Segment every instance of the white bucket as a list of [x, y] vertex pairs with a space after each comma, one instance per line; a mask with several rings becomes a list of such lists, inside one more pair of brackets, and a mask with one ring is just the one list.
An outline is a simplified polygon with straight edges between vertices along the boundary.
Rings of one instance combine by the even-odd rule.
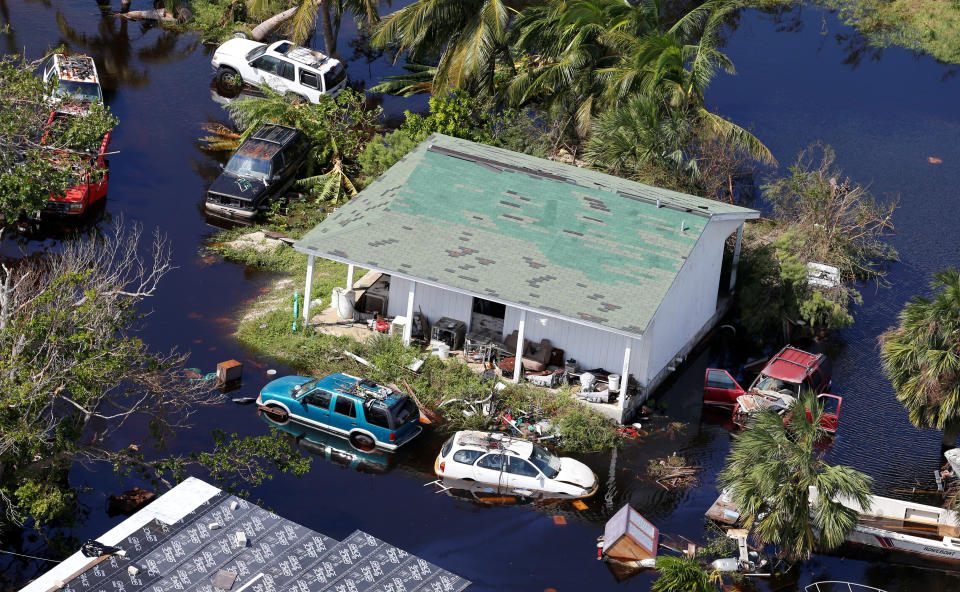
[[619, 392], [620, 388], [620, 375], [616, 374], [611, 374], [608, 378], [608, 382], [609, 390]]
[[437, 349], [438, 355], [440, 359], [445, 359], [449, 358], [450, 351], [450, 346], [445, 343], [441, 343]]

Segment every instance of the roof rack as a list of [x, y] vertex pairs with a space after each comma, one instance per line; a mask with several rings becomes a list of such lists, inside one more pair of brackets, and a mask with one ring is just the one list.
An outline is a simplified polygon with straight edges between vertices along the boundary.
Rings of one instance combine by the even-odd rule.
[[396, 392], [390, 387], [380, 385], [369, 379], [362, 379], [353, 385], [347, 388], [343, 388], [337, 389], [342, 392], [356, 396], [365, 399], [364, 405], [375, 402], [382, 402]]
[[294, 137], [299, 130], [293, 127], [276, 124], [267, 124], [260, 128], [249, 137], [255, 139], [282, 145]]

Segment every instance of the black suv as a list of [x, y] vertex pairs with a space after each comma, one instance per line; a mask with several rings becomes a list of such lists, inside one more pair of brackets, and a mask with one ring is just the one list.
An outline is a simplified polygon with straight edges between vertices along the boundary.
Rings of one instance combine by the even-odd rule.
[[311, 146], [309, 141], [300, 130], [290, 127], [270, 124], [263, 126], [250, 136], [234, 154], [224, 168], [223, 172], [209, 188], [205, 204], [207, 212], [214, 216], [231, 220], [250, 221], [263, 211], [270, 200], [283, 196], [295, 180], [297, 172], [304, 163]]

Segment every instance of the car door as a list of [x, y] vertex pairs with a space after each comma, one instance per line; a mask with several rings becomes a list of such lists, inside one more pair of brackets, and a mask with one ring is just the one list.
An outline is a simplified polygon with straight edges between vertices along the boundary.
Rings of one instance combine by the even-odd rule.
[[474, 465], [474, 477], [477, 482], [500, 486], [503, 482], [506, 456], [498, 452], [493, 452], [485, 455], [478, 460]]
[[538, 469], [526, 460], [515, 456], [506, 456], [507, 462], [505, 474], [504, 484], [515, 490], [522, 495], [531, 495], [543, 490], [545, 485], [545, 479]]
[[281, 64], [281, 60], [272, 56], [267, 55], [263, 55], [250, 63], [257, 78], [252, 83], [266, 85], [277, 92], [282, 94], [286, 90], [286, 86], [283, 80], [280, 76]]
[[329, 423], [331, 394], [320, 389], [315, 389], [305, 395], [300, 399], [306, 418], [314, 422], [326, 425]]
[[331, 426], [343, 434], [347, 434], [357, 426], [357, 415], [356, 403], [351, 397], [341, 394], [336, 395], [329, 421]]
[[820, 394], [817, 398], [821, 405], [823, 410], [820, 424], [823, 429], [832, 434], [836, 433], [838, 426], [840, 409], [842, 402], [842, 397], [837, 396], [830, 394]]
[[732, 407], [736, 404], [736, 398], [746, 393], [726, 370], [712, 368], [708, 368], [705, 373], [704, 394], [704, 404]]

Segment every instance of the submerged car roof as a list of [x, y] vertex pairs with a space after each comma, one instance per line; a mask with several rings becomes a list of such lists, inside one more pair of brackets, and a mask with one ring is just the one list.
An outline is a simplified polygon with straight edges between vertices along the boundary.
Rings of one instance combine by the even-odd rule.
[[55, 63], [57, 67], [59, 79], [63, 80], [79, 82], [98, 83], [96, 70], [94, 61], [91, 57], [84, 55], [73, 55], [55, 54]]
[[769, 361], [762, 371], [764, 375], [791, 383], [801, 383], [811, 370], [816, 367], [824, 356], [823, 354], [813, 354], [787, 345], [775, 356]]
[[278, 151], [289, 143], [300, 131], [292, 127], [270, 124], [261, 127], [248, 138], [240, 147], [236, 153], [246, 157], [268, 160], [274, 156]]
[[532, 442], [524, 439], [512, 437], [499, 432], [467, 431], [457, 432], [456, 443], [460, 446], [478, 448], [492, 451], [501, 450], [526, 459], [531, 455], [533, 448]]

